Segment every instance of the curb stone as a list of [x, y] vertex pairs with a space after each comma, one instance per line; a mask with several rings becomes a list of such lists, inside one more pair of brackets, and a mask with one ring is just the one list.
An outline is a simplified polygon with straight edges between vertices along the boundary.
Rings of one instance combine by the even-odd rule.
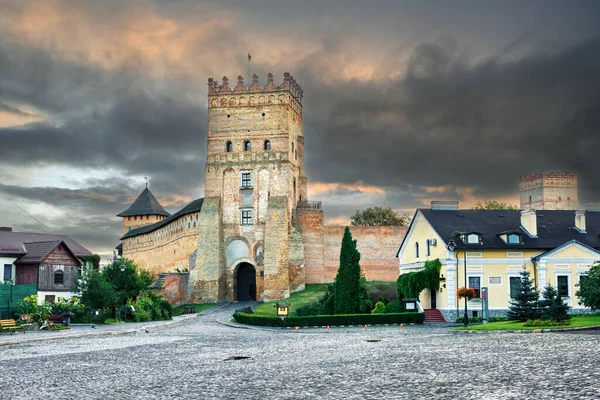
[[559, 329], [545, 328], [541, 329], [521, 330], [461, 330], [463, 331], [455, 330], [450, 331], [456, 334], [489, 334], [512, 333], [524, 334], [555, 333], [567, 332], [580, 331], [591, 331], [600, 330], [600, 326], [592, 326], [588, 327], [584, 327], [564, 328]]

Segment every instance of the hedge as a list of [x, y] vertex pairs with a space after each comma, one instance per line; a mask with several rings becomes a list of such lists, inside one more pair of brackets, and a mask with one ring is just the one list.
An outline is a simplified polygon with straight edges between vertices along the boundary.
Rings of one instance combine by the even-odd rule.
[[292, 316], [288, 317], [282, 322], [280, 318], [256, 314], [248, 314], [240, 312], [236, 312], [233, 316], [237, 322], [249, 325], [268, 326], [274, 327], [317, 326], [359, 325], [389, 324], [412, 323], [422, 324], [425, 318], [424, 313], [416, 313], [412, 312], [402, 313], [374, 314], [325, 315], [296, 317]]

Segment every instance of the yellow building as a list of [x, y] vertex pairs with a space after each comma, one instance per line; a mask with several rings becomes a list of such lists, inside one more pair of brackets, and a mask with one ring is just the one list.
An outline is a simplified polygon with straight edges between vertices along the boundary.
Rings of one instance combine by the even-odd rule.
[[[439, 292], [422, 291], [419, 301], [423, 309], [438, 309], [447, 321], [453, 321], [464, 313], [464, 301], [456, 298], [456, 290], [463, 286], [474, 288], [479, 296], [483, 287], [487, 287], [490, 316], [502, 316], [507, 313], [511, 297], [517, 288], [523, 266], [529, 271], [540, 293], [548, 282], [557, 288], [567, 304], [573, 308], [572, 312], [583, 312], [588, 310], [578, 303], [577, 285], [593, 263], [600, 260], [600, 211], [540, 210], [459, 210], [457, 202], [432, 202], [432, 209], [417, 209], [407, 233], [398, 251], [400, 274], [417, 271], [423, 268], [426, 261], [438, 258], [442, 263]], [[469, 316], [481, 316], [482, 304], [480, 300], [468, 301]], [[446, 247], [451, 239], [457, 246], [452, 252]]]

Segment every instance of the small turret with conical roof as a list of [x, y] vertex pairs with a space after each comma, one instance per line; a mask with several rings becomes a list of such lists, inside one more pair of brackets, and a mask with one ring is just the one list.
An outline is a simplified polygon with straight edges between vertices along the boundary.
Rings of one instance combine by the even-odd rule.
[[146, 187], [144, 190], [132, 204], [128, 209], [116, 215], [123, 218], [123, 235], [130, 230], [143, 226], [149, 225], [167, 218], [170, 214], [161, 206], [159, 202], [151, 192], [146, 182]]

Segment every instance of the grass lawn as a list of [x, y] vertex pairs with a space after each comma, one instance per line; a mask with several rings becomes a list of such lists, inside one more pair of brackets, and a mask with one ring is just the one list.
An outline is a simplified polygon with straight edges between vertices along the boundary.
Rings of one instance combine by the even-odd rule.
[[215, 305], [215, 303], [207, 303], [203, 304], [190, 304], [180, 305], [173, 308], [173, 316], [177, 316], [182, 315], [183, 311], [186, 306], [194, 306], [195, 308], [195, 312], [198, 313], [211, 307]]
[[493, 322], [486, 324], [481, 324], [471, 325], [466, 328], [455, 328], [455, 330], [525, 330], [548, 329], [574, 328], [579, 327], [600, 326], [600, 315], [578, 315], [572, 317], [569, 325], [541, 327], [540, 326], [532, 327], [524, 327], [525, 322], [507, 321]]
[[[316, 302], [324, 295], [327, 285], [328, 284], [307, 284], [304, 291], [298, 292], [291, 294], [290, 298], [282, 300], [266, 302], [258, 306], [253, 309], [255, 313], [270, 316], [276, 316], [276, 310], [274, 306], [277, 302], [284, 304], [290, 303], [290, 313], [304, 305]], [[325, 290], [319, 290], [319, 288], [323, 288]]]
[[[277, 302], [284, 304], [290, 303], [290, 313], [305, 305], [317, 302], [322, 298], [326, 290], [327, 284], [307, 284], [304, 291], [291, 294], [290, 298], [282, 300], [266, 302], [258, 306], [253, 309], [255, 313], [270, 316], [276, 316], [276, 310], [274, 306]], [[388, 292], [395, 293], [396, 289], [396, 282], [387, 282], [371, 281], [366, 283], [368, 288], [371, 293], [376, 292], [382, 294]]]

